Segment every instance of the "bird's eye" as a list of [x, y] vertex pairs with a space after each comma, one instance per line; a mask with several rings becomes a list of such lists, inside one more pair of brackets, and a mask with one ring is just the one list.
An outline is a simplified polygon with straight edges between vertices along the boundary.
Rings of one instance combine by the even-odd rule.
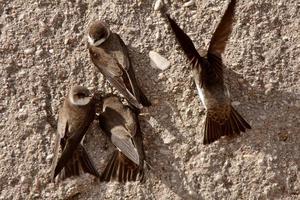
[[100, 39], [105, 38], [105, 33], [100, 34], [100, 38], [99, 36]]
[[80, 98], [84, 98], [86, 95], [83, 93], [77, 93], [77, 96]]

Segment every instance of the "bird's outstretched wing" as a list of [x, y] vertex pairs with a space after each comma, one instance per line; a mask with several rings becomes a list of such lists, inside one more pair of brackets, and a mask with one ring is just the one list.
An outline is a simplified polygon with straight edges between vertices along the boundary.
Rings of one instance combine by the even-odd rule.
[[172, 18], [167, 14], [165, 14], [166, 18], [167, 18], [172, 30], [173, 30], [174, 33], [177, 40], [187, 57], [192, 63], [193, 64], [199, 63], [200, 64], [203, 60], [204, 59], [200, 56], [193, 43], [189, 36], [185, 33], [184, 32]]
[[174, 33], [177, 40], [188, 59], [189, 60], [192, 67], [196, 82], [196, 84], [202, 87], [205, 82], [206, 82], [205, 75], [209, 69], [208, 70], [208, 65], [206, 65], [206, 63], [205, 58], [201, 57], [197, 50], [196, 49], [192, 41], [189, 37], [168, 14], [165, 14], [166, 17]]
[[224, 52], [228, 38], [232, 31], [232, 27], [234, 16], [235, 10], [236, 0], [231, 0], [218, 26], [215, 31], [211, 40], [210, 43], [208, 50], [208, 54], [214, 54], [220, 57], [223, 52]]
[[231, 0], [224, 14], [211, 39], [207, 54], [207, 58], [210, 65], [210, 69], [207, 74], [209, 74], [210, 80], [216, 81], [223, 82], [223, 68], [222, 53], [224, 52], [226, 45], [228, 39], [230, 34], [232, 31], [232, 25], [234, 17], [235, 8], [236, 2], [236, 0]]

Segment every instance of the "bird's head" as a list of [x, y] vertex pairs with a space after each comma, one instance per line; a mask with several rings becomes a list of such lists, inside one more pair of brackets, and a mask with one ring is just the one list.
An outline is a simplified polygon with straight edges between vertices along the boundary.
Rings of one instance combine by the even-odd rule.
[[92, 96], [87, 88], [82, 86], [73, 86], [70, 91], [68, 97], [70, 101], [73, 105], [82, 106], [89, 104], [93, 97]]
[[110, 30], [108, 26], [108, 25], [103, 22], [99, 20], [98, 20], [94, 22], [90, 25], [88, 32], [88, 43], [92, 46], [99, 46], [109, 38], [110, 34]]

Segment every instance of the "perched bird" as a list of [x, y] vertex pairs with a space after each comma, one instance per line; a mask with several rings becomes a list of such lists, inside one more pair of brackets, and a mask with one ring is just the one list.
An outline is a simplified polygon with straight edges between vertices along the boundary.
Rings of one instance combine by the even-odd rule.
[[139, 109], [143, 107], [149, 107], [151, 104], [138, 85], [131, 62], [127, 48], [123, 41], [118, 34], [111, 32], [108, 26], [104, 23], [100, 21], [95, 21], [97, 22], [92, 23], [88, 31], [88, 46], [91, 59], [93, 63], [110, 83], [113, 86], [123, 95], [130, 104]]
[[[90, 125], [93, 121], [95, 116], [95, 103], [93, 98], [90, 94], [90, 92], [87, 88], [80, 86], [73, 86], [69, 92], [68, 96], [65, 99], [62, 107], [60, 110], [58, 120], [57, 133], [55, 145], [53, 162], [52, 163], [51, 178], [54, 180], [57, 175], [63, 170], [62, 179], [67, 178], [71, 176], [79, 176], [82, 169], [85, 173], [89, 173], [97, 177], [100, 177], [91, 159], [82, 144], [83, 139]], [[58, 159], [59, 145], [62, 149], [61, 157]]]
[[109, 95], [103, 99], [102, 110], [103, 111], [99, 116], [99, 123], [101, 128], [110, 139], [111, 141], [117, 149], [114, 151], [113, 155], [110, 160], [101, 176], [100, 180], [104, 181], [108, 181], [115, 180], [120, 182], [133, 181], [142, 181], [144, 177], [144, 162], [145, 156], [143, 148], [143, 138], [136, 112], [130, 107], [123, 104], [117, 96], [113, 95]]
[[222, 136], [239, 134], [246, 131], [246, 129], [251, 129], [251, 127], [241, 115], [232, 107], [229, 92], [224, 83], [223, 72], [224, 65], [221, 56], [224, 51], [227, 41], [232, 30], [232, 26], [235, 10], [236, 0], [231, 0], [225, 12], [225, 13], [213, 35], [206, 56], [200, 55], [194, 46], [191, 40], [168, 14], [165, 14], [175, 35], [177, 40], [191, 64], [194, 79], [201, 100], [206, 110], [206, 114], [203, 143], [208, 144], [213, 142]]

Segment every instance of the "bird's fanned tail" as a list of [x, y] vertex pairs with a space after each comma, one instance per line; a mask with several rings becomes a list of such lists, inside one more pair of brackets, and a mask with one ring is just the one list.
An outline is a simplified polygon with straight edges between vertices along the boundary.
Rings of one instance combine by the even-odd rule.
[[100, 180], [105, 182], [114, 181], [122, 182], [133, 181], [142, 181], [144, 178], [144, 173], [143, 168], [137, 165], [129, 159], [122, 153], [118, 150], [115, 150], [103, 173], [102, 174]]
[[218, 122], [212, 118], [208, 115], [206, 115], [204, 133], [204, 137], [203, 142], [204, 144], [208, 144], [212, 143], [220, 138], [220, 137], [225, 136], [240, 135], [241, 132], [245, 132], [247, 128], [248, 129], [251, 129], [251, 127], [241, 115], [231, 106], [230, 111], [230, 113], [228, 119], [222, 123]]
[[86, 173], [88, 173], [95, 176], [99, 178], [101, 176], [100, 175], [95, 167], [94, 163], [93, 162], [88, 154], [82, 145], [80, 144], [76, 150], [73, 154], [71, 159], [68, 162], [64, 164], [63, 169], [61, 174], [61, 178], [64, 179], [73, 176], [78, 176], [80, 175], [82, 171]]

